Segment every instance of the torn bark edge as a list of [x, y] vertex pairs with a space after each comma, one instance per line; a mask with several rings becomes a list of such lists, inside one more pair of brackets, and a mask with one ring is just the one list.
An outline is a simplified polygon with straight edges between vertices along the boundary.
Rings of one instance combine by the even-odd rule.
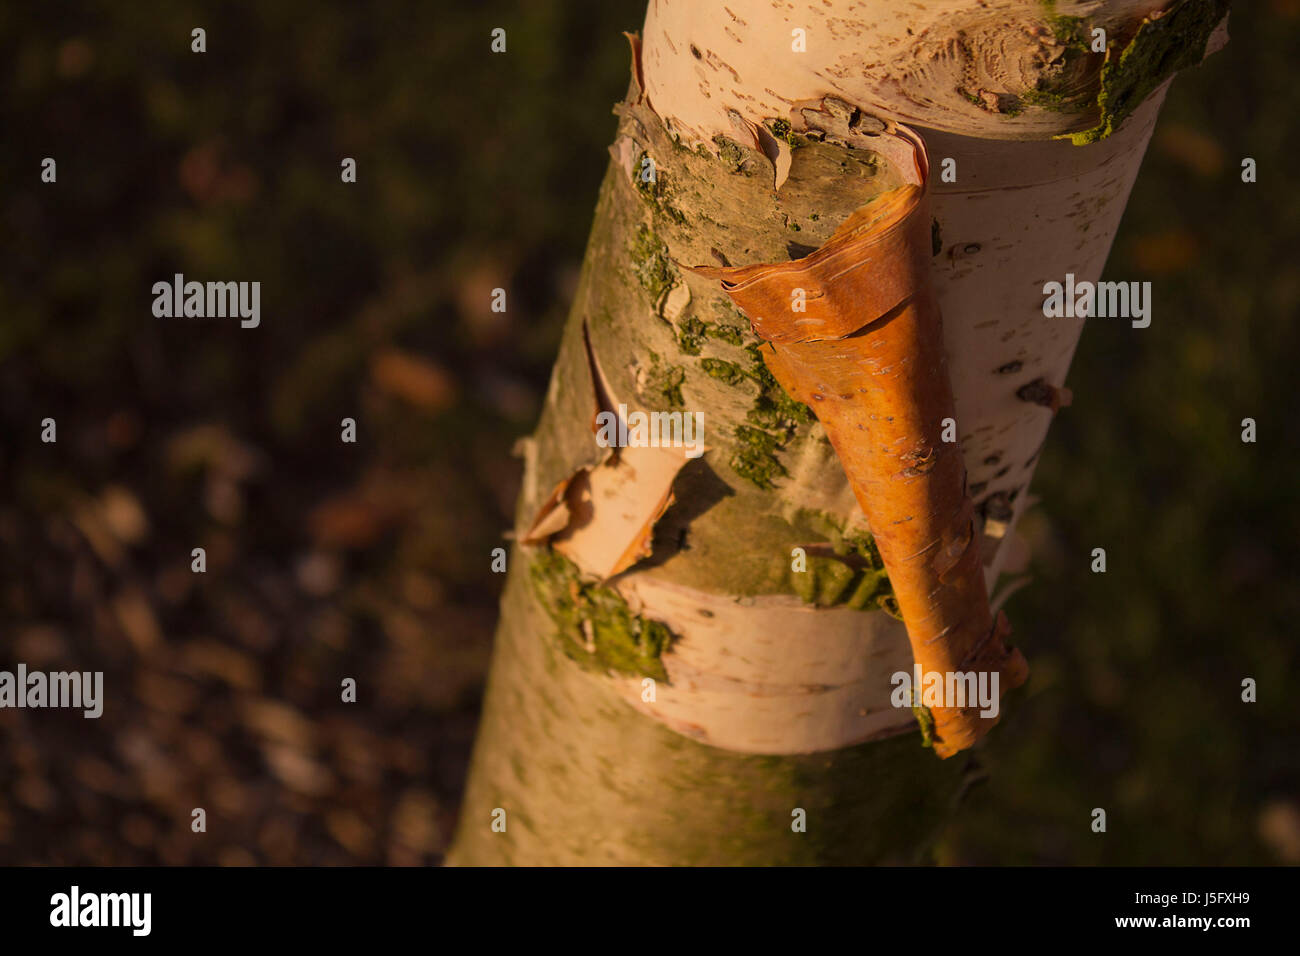
[[634, 104], [640, 104], [644, 98], [644, 85], [642, 65], [642, 42], [639, 33], [635, 31], [625, 31], [623, 34], [628, 41], [631, 55], [631, 83], [629, 101]]
[[[580, 466], [552, 489], [521, 538], [521, 543], [532, 546], [548, 545], [574, 562], [582, 572], [603, 581], [623, 572], [652, 553], [653, 528], [675, 500], [672, 489], [677, 474], [692, 456], [677, 448], [603, 445], [596, 440], [601, 413], [613, 416], [612, 420], [622, 422], [621, 407], [597, 361], [585, 321], [582, 327], [584, 349], [592, 385], [592, 415], [589, 425], [598, 460]], [[699, 454], [708, 449], [701, 445]]]
[[[876, 538], [904, 618], [916, 663], [926, 672], [994, 669], [1004, 678], [998, 692], [1023, 684], [1028, 669], [1020, 652], [1004, 644], [1011, 630], [1004, 614], [990, 611], [960, 446], [935, 440], [942, 417], [954, 414], [937, 304], [930, 282], [931, 225], [926, 194], [929, 164], [923, 141], [913, 131], [898, 126], [880, 140], [909, 183], [877, 197], [851, 214], [819, 249], [800, 260], [729, 268], [695, 267], [689, 271], [717, 280], [766, 342], [761, 354], [775, 377], [792, 396], [810, 406], [824, 426]], [[980, 716], [978, 706], [932, 708], [935, 753], [944, 758], [974, 744], [997, 720]]]
[[[561, 532], [568, 526], [572, 516], [566, 500], [569, 489], [576, 479], [603, 464], [618, 453], [616, 449], [610, 448], [596, 452], [595, 462], [576, 467], [568, 476], [556, 484], [548, 496], [539, 506], [535, 515], [518, 540], [524, 545], [535, 546], [546, 544], [552, 536]], [[596, 370], [585, 319], [582, 325], [583, 347], [592, 382], [590, 430], [595, 435], [597, 416], [602, 409], [600, 389], [596, 375]], [[593, 446], [598, 447], [593, 439]]]
[[797, 101], [791, 107], [786, 120], [795, 139], [788, 141], [776, 135], [767, 126], [750, 122], [733, 110], [728, 112], [733, 127], [749, 134], [754, 146], [766, 156], [773, 167], [774, 191], [779, 191], [788, 178], [793, 164], [794, 149], [790, 143], [800, 138], [824, 142], [850, 149], [870, 151], [884, 158], [896, 169], [901, 171], [906, 182], [919, 185], [927, 179], [929, 171], [921, 166], [929, 161], [925, 149], [912, 149], [911, 132], [895, 123], [864, 112], [834, 96], [826, 96], [819, 99]]

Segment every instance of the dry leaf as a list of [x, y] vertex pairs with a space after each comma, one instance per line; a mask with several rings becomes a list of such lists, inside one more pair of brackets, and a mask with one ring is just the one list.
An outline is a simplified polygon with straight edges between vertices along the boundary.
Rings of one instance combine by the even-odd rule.
[[370, 368], [372, 381], [381, 390], [426, 410], [439, 411], [451, 405], [456, 397], [456, 388], [452, 377], [441, 367], [425, 359], [394, 349], [385, 349], [372, 358]]

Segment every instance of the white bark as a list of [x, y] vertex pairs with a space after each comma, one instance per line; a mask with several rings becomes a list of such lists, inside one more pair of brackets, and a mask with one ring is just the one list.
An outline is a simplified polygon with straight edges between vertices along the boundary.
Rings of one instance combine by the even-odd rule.
[[[825, 3], [815, 0], [651, 0], [643, 34], [645, 83], [648, 100], [674, 131], [688, 140], [708, 142], [716, 132], [735, 137], [732, 113], [751, 123], [785, 115], [798, 105], [833, 95], [897, 123], [984, 138], [1041, 139], [1087, 127], [1087, 116], [1030, 105], [1015, 116], [970, 101], [984, 93], [1005, 98], [1027, 93], [1045, 76], [1065, 84], [1082, 83], [1084, 76], [1061, 73], [1062, 44], [1049, 27], [1052, 16], [1081, 17], [1117, 38], [1143, 17], [1170, 5], [1170, 0], [1096, 0], [1050, 4], [1037, 0], [862, 0], [856, 3]], [[806, 52], [795, 50], [795, 29], [805, 30]]]
[[[1099, 280], [1168, 85], [1164, 83], [1110, 138], [1086, 147], [1047, 137], [1089, 127], [1096, 117], [1031, 108], [1014, 117], [976, 107], [956, 89], [1031, 90], [1042, 70], [1029, 67], [1054, 43], [1042, 24], [1049, 10], [1036, 0], [940, 0], [919, 4], [874, 0], [849, 5], [748, 0], [653, 0], [644, 29], [642, 69], [647, 101], [686, 145], [711, 142], [718, 135], [764, 145], [756, 131], [775, 117], [802, 128], [803, 110], [832, 95], [883, 121], [913, 124], [930, 152], [932, 207], [943, 241], [934, 269], [969, 487], [977, 505], [997, 496], [1014, 510], [1010, 520], [987, 523], [985, 574], [991, 591], [1003, 567], [1023, 561], [1023, 550], [1009, 547], [1053, 413], [1016, 395], [1020, 387], [1039, 379], [1062, 389], [1085, 320], [1043, 317], [1044, 283], [1073, 273], [1077, 281]], [[712, 595], [665, 594], [631, 574], [621, 588], [639, 599], [646, 615], [671, 621], [682, 638], [664, 660], [674, 685], [643, 710], [707, 742], [750, 752], [799, 753], [844, 746], [914, 725], [910, 714], [888, 707], [888, 676], [909, 658], [901, 626], [884, 614], [811, 609], [770, 620], [774, 631], [755, 633], [750, 609], [730, 605], [735, 622], [694, 619], [681, 605], [718, 603]], [[1118, 0], [1058, 5], [1059, 14], [1083, 16], [1117, 36], [1168, 0]], [[829, 659], [837, 660], [836, 677], [790, 697], [779, 692]], [[849, 653], [856, 627], [831, 623], [836, 614], [859, 618], [855, 637], [877, 653]], [[792, 28], [807, 29], [807, 53], [792, 52]], [[941, 167], [947, 158], [956, 160], [956, 183], [942, 182]], [[845, 501], [845, 484], [835, 481], [825, 495]], [[777, 634], [778, 654], [756, 652]], [[637, 704], [636, 687], [627, 686], [626, 697]], [[761, 694], [725, 698], [758, 687]]]

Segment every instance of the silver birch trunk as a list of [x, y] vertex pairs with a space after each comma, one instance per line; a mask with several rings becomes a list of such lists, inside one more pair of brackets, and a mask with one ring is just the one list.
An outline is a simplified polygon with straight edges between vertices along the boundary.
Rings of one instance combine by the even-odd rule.
[[[451, 864], [770, 864], [920, 861], [972, 771], [969, 753], [942, 760], [924, 746], [917, 716], [891, 702], [891, 674], [912, 669], [912, 654], [862, 512], [817, 417], [783, 391], [762, 363], [750, 324], [717, 283], [684, 267], [786, 262], [816, 250], [855, 209], [902, 181], [883, 141], [897, 125], [919, 132], [929, 150], [933, 281], [940, 305], [956, 419], [988, 588], [1024, 563], [1014, 532], [1084, 319], [1043, 317], [1044, 282], [1098, 280], [1172, 73], [1223, 43], [1225, 4], [1216, 0], [1059, 2], [958, 0], [764, 3], [757, 0], [654, 0], [633, 50], [633, 77], [600, 195], [581, 279], [537, 432], [520, 446], [526, 469], [484, 711]], [[703, 413], [703, 456], [673, 448], [602, 448], [592, 431], [595, 413], [620, 407], [641, 412]], [[1106, 53], [1094, 52], [1095, 29], [1106, 30]]]

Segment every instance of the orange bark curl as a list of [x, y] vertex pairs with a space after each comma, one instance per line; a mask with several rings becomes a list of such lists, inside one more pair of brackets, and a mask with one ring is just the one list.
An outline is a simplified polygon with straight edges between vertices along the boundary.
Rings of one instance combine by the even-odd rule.
[[[1028, 676], [1023, 654], [1003, 643], [1011, 631], [1004, 614], [991, 615], [960, 444], [941, 440], [946, 419], [956, 420], [938, 307], [931, 281], [931, 220], [927, 198], [928, 162], [920, 138], [898, 127], [887, 152], [896, 155], [899, 144], [908, 145], [916, 168], [904, 170], [914, 181], [883, 194], [856, 210], [822, 247], [804, 258], [782, 263], [723, 268], [698, 267], [692, 272], [718, 279], [762, 339], [764, 362], [791, 396], [809, 405], [827, 432], [875, 537], [922, 674], [997, 671], [1001, 691], [1021, 685]], [[945, 758], [974, 744], [997, 720], [981, 716], [978, 701], [963, 705], [932, 707], [936, 753]]]

